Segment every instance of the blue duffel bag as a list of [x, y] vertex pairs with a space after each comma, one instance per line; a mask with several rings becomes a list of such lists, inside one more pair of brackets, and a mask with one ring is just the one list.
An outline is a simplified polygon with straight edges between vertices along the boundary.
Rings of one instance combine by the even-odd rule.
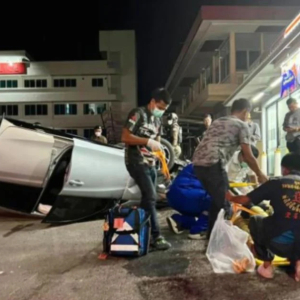
[[123, 208], [119, 206], [114, 208], [109, 211], [104, 224], [104, 233], [103, 246], [104, 252], [110, 255], [115, 256], [137, 257], [145, 255], [148, 253], [150, 241], [150, 218], [142, 208]]

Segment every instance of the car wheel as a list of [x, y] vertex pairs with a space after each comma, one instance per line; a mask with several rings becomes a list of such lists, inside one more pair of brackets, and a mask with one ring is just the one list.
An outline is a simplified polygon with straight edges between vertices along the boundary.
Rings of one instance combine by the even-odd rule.
[[[175, 163], [175, 153], [173, 147], [170, 142], [163, 138], [161, 138], [161, 145], [163, 150], [165, 154], [165, 155], [169, 170], [171, 170], [173, 167]], [[159, 168], [160, 170], [160, 165]]]

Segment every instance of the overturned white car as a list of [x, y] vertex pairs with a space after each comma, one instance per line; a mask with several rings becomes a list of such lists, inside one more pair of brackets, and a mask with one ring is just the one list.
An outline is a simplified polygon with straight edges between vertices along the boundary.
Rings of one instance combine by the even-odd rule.
[[2, 118], [0, 130], [0, 206], [25, 213], [34, 213], [41, 204], [52, 207], [42, 221], [48, 223], [68, 223], [90, 218], [108, 210], [116, 200], [139, 200], [141, 196], [139, 189], [129, 175], [124, 164], [124, 149], [121, 147], [99, 144], [81, 137], [65, 134], [59, 131], [8, 118]]

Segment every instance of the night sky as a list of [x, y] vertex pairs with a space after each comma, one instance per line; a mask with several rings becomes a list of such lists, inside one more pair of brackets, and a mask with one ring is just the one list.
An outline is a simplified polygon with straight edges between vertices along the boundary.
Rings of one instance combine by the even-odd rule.
[[54, 1], [37, 2], [30, 5], [28, 0], [21, 5], [11, 4], [1, 5], [2, 16], [0, 21], [1, 29], [0, 50], [8, 50], [25, 49], [37, 60], [67, 60], [98, 59], [98, 31], [114, 29], [135, 29], [137, 37], [138, 87], [140, 104], [147, 102], [152, 89], [165, 84], [168, 77], [201, 5], [260, 5], [295, 5], [300, 6], [299, 0], [218, 0], [119, 0], [95, 1], [89, 0], [77, 2], [73, 1]]

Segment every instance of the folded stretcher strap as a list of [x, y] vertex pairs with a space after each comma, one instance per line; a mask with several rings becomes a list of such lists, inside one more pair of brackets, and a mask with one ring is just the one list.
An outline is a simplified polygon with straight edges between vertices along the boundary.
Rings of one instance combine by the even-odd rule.
[[158, 158], [161, 163], [162, 168], [161, 170], [164, 176], [168, 179], [170, 179], [170, 175], [164, 152], [161, 150], [159, 151], [157, 151], [153, 152], [153, 156], [154, 155]]

